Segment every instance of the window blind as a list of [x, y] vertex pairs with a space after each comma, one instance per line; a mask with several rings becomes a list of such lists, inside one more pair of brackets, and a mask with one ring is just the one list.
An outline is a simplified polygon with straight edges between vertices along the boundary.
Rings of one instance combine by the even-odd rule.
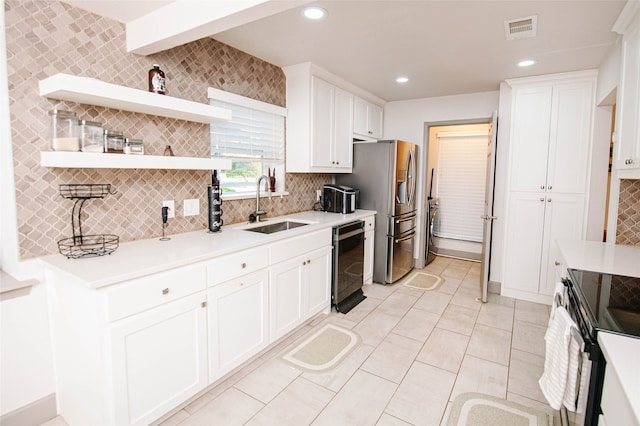
[[284, 161], [284, 116], [270, 112], [258, 110], [253, 108], [211, 98], [211, 105], [229, 109], [232, 111], [232, 120], [227, 122], [214, 122], [211, 126], [211, 149], [212, 155], [229, 158], [239, 161], [258, 161], [280, 162]]
[[488, 136], [487, 132], [439, 132], [437, 136], [438, 150], [437, 183], [438, 213], [434, 222], [434, 236], [474, 242], [482, 242], [483, 234], [483, 222], [480, 218], [484, 211], [484, 202], [486, 179], [486, 169]]

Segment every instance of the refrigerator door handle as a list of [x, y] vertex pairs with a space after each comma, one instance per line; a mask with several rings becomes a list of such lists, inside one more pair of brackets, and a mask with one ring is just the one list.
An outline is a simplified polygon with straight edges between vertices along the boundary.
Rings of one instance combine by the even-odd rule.
[[414, 220], [416, 216], [414, 215], [411, 216], [406, 218], [398, 219], [394, 222], [397, 224], [408, 221]]
[[[413, 154], [413, 150], [410, 150], [408, 154], [408, 165], [406, 173], [407, 183], [410, 178], [410, 185], [408, 201], [408, 205], [413, 205], [413, 201], [415, 194], [416, 189], [415, 170], [415, 158]], [[408, 172], [411, 171], [411, 174]]]

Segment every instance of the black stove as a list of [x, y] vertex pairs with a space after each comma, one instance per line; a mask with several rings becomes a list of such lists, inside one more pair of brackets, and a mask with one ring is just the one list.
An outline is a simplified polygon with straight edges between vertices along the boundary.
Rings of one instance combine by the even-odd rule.
[[595, 337], [596, 331], [607, 331], [636, 337], [640, 337], [640, 278], [573, 269], [569, 269], [570, 281], [577, 294], [583, 308], [583, 314], [586, 314], [591, 335]]

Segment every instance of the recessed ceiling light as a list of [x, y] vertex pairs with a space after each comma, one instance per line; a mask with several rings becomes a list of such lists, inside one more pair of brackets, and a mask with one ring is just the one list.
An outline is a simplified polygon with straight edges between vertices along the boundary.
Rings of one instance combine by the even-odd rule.
[[532, 65], [536, 63], [535, 62], [534, 60], [525, 60], [518, 62], [517, 66], [518, 65], [520, 67], [527, 67]]
[[405, 83], [409, 81], [409, 78], [405, 76], [401, 76], [397, 78], [396, 77], [396, 82], [401, 83]]
[[327, 15], [327, 11], [324, 9], [320, 7], [315, 6], [311, 6], [304, 9], [302, 13], [305, 18], [312, 20], [318, 20], [323, 18]]

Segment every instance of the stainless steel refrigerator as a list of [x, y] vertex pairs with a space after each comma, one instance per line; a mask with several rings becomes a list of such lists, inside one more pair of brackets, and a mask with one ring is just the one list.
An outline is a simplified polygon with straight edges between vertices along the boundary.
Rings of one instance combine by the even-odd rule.
[[377, 211], [376, 219], [374, 253], [374, 283], [393, 284], [413, 269], [413, 257], [416, 229], [416, 182], [417, 178], [416, 163], [416, 144], [398, 140], [381, 140], [373, 143], [354, 143], [353, 173], [349, 174], [336, 174], [336, 184], [351, 186], [359, 190], [359, 208]]

